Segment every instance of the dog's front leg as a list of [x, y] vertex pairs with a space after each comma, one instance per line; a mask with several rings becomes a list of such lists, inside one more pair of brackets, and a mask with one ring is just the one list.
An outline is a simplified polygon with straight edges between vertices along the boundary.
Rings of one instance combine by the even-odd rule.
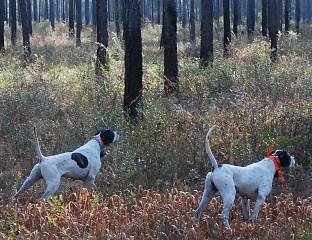
[[266, 196], [267, 195], [263, 195], [265, 194], [259, 192], [258, 195], [257, 199], [256, 200], [253, 212], [250, 219], [253, 223], [255, 221], [262, 206], [265, 200]]
[[243, 209], [243, 221], [247, 221], [249, 220], [250, 210], [250, 200], [247, 198], [243, 196], [241, 196], [241, 200]]

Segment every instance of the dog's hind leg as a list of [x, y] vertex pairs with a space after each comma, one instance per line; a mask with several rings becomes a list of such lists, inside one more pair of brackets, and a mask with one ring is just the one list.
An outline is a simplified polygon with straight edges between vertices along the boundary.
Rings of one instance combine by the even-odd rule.
[[225, 181], [221, 183], [228, 187], [222, 189], [221, 184], [218, 188], [223, 202], [223, 209], [222, 213], [224, 217], [225, 225], [226, 227], [230, 227], [229, 220], [229, 214], [231, 209], [233, 205], [235, 200], [236, 192], [235, 187], [233, 181]]
[[200, 218], [202, 213], [209, 203], [217, 191], [213, 185], [211, 181], [211, 173], [210, 171], [207, 175], [205, 183], [205, 186], [204, 193], [198, 208], [197, 209], [195, 213], [196, 221], [199, 222]]
[[264, 202], [267, 195], [266, 193], [266, 195], [264, 194], [260, 191], [259, 191], [255, 204], [253, 212], [250, 219], [253, 223], [255, 221], [262, 206]]
[[41, 166], [42, 171], [42, 175], [46, 183], [47, 187], [45, 192], [42, 197], [42, 199], [46, 199], [50, 196], [54, 195], [55, 191], [56, 192], [60, 185], [61, 181], [61, 177], [56, 166], [52, 166], [46, 165], [45, 166]]
[[243, 219], [244, 221], [248, 221], [249, 220], [250, 210], [250, 200], [248, 198], [241, 196], [241, 200], [243, 209]]
[[33, 168], [29, 176], [25, 181], [19, 190], [15, 195], [14, 197], [17, 198], [24, 192], [29, 189], [32, 185], [40, 179], [42, 178], [41, 172], [40, 169], [39, 164], [36, 164]]

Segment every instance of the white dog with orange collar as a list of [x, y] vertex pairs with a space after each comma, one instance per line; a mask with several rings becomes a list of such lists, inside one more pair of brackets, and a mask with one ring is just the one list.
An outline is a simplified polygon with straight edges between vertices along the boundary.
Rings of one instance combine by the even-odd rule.
[[34, 132], [35, 136], [37, 153], [40, 161], [33, 168], [29, 176], [15, 195], [16, 198], [32, 186], [36, 182], [43, 177], [47, 186], [46, 191], [41, 198], [46, 199], [54, 194], [60, 186], [61, 181], [61, 177], [66, 177], [82, 181], [85, 188], [89, 191], [94, 183], [95, 177], [99, 170], [100, 170], [101, 164], [100, 158], [105, 155], [104, 146], [109, 146], [109, 144], [119, 140], [119, 133], [108, 130], [101, 130], [87, 143], [72, 152], [69, 152], [47, 157], [43, 156], [41, 153], [35, 127]]
[[[209, 139], [215, 126], [213, 126], [208, 132], [206, 138], [206, 150], [214, 169], [206, 175], [205, 187], [203, 196], [199, 206], [196, 211], [196, 220], [199, 221], [202, 213], [217, 191], [219, 191], [223, 201], [223, 213], [226, 227], [230, 227], [229, 220], [229, 213], [234, 202], [236, 193], [240, 195], [241, 197], [243, 208], [243, 217], [244, 221], [253, 221], [256, 219], [260, 209], [264, 202], [266, 197], [270, 192], [272, 188], [272, 184], [274, 176], [279, 176], [279, 177], [283, 183], [284, 180], [281, 174], [280, 166], [287, 167], [293, 167], [295, 164], [295, 160], [286, 151], [270, 149], [266, 157], [262, 160], [244, 167], [227, 164], [218, 164], [210, 148]], [[250, 199], [256, 199], [254, 210], [250, 218], [249, 216], [250, 208], [249, 203]]]

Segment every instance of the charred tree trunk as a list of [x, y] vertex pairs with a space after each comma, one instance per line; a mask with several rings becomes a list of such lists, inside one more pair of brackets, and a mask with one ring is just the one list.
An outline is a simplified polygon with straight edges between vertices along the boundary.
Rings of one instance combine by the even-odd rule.
[[291, 4], [291, 0], [285, 0], [285, 32], [288, 33], [289, 33], [290, 27], [290, 14]]
[[56, 30], [55, 29], [55, 23], [54, 8], [54, 0], [50, 0], [50, 18], [49, 16], [51, 25], [52, 28], [52, 31]]
[[255, 25], [255, 0], [248, 0], [247, 3], [247, 28], [248, 38], [250, 42], [253, 40], [253, 37]]
[[16, 13], [16, 0], [10, 0], [10, 16], [11, 20], [10, 18], [11, 26], [11, 42], [14, 47], [16, 44], [16, 32], [17, 28], [16, 21], [17, 23]]
[[177, 18], [176, 5], [175, 0], [165, 0], [164, 3], [164, 21], [163, 25], [164, 29], [163, 28], [164, 38], [164, 86], [165, 94], [168, 95], [173, 93], [178, 92], [179, 88], [178, 71], [177, 46]]
[[4, 1], [0, 1], [0, 53], [4, 54], [4, 22], [5, 18], [4, 20], [5, 6]]
[[190, 10], [190, 38], [191, 42], [195, 42], [195, 15], [195, 11], [194, 0], [191, 0], [190, 5], [191, 3]]
[[230, 47], [231, 39], [230, 22], [230, 13], [229, 4], [229, 0], [223, 0], [223, 6], [224, 24], [224, 56], [227, 57], [230, 55]]
[[267, 37], [268, 21], [268, 0], [262, 0], [262, 36]]
[[81, 0], [76, 0], [76, 45], [79, 46], [81, 45], [81, 38], [82, 22], [82, 15]]
[[212, 65], [213, 61], [213, 12], [213, 6], [214, 0], [202, 0], [202, 5], [201, 26], [201, 39], [200, 60], [200, 64], [202, 67], [206, 67], [210, 65]]
[[124, 17], [124, 29], [125, 51], [125, 81], [124, 104], [124, 108], [126, 119], [130, 121], [135, 125], [143, 117], [138, 108], [142, 98], [142, 56], [142, 49], [141, 28], [140, 9], [139, 0], [125, 0]]
[[120, 38], [120, 16], [121, 10], [120, 12], [119, 0], [115, 0], [115, 7], [114, 11], [115, 19], [115, 24], [117, 37]]
[[69, 21], [68, 19], [69, 23], [69, 35], [70, 37], [74, 37], [74, 0], [69, 0]]
[[278, 4], [278, 0], [269, 0], [268, 10], [269, 22], [269, 35], [271, 42], [271, 60], [272, 62], [276, 62], [277, 60], [278, 34], [279, 21]]
[[299, 33], [299, 29], [300, 17], [300, 0], [296, 0], [295, 11], [295, 16], [296, 28], [296, 32]]
[[24, 59], [26, 63], [30, 63], [32, 61], [31, 54], [30, 39], [29, 20], [30, 14], [28, 11], [29, 8], [27, 6], [28, 1], [26, 0], [19, 0], [19, 3], [21, 14], [22, 29], [23, 39], [24, 58]]
[[97, 14], [96, 12], [97, 20], [97, 25], [96, 23], [97, 31], [97, 53], [96, 66], [96, 70], [95, 68], [96, 75], [99, 75], [104, 71], [108, 69], [107, 61], [107, 52], [106, 52], [108, 45], [108, 29], [107, 31], [108, 26], [107, 17], [108, 19], [107, 6], [107, 0], [97, 0], [96, 2], [96, 6]]

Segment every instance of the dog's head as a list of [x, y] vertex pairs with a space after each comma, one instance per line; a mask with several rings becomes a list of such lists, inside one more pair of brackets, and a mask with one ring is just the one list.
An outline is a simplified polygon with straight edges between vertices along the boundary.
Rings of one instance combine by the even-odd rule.
[[295, 159], [291, 156], [290, 155], [289, 153], [283, 150], [275, 150], [271, 152], [270, 155], [275, 153], [276, 154], [277, 154], [280, 160], [280, 162], [281, 166], [286, 167], [290, 167], [288, 168], [294, 167], [295, 163]]
[[96, 133], [96, 135], [99, 135], [104, 143], [105, 146], [109, 146], [112, 143], [118, 141], [120, 136], [119, 132], [115, 132], [108, 129], [104, 130], [102, 130]]

